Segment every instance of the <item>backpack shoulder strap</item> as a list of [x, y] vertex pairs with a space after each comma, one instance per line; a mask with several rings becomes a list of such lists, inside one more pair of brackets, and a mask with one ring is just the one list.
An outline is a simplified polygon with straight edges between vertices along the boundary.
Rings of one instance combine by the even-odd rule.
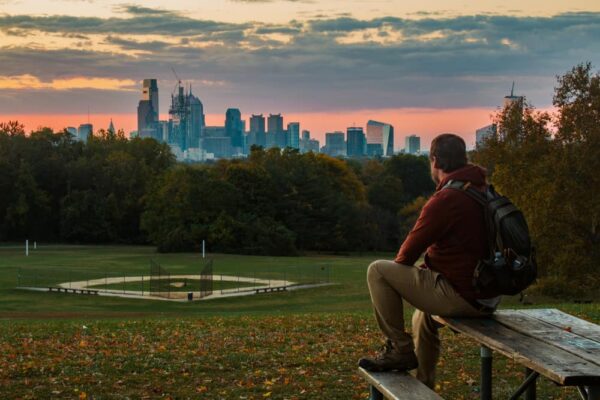
[[486, 208], [488, 203], [486, 194], [481, 192], [477, 189], [473, 188], [470, 182], [466, 182], [455, 180], [449, 180], [447, 184], [442, 187], [442, 189], [452, 189], [460, 191], [472, 198], [480, 204]]
[[496, 231], [494, 223], [491, 219], [490, 211], [488, 205], [488, 192], [494, 190], [490, 185], [486, 191], [487, 192], [482, 192], [472, 187], [470, 182], [466, 182], [451, 180], [441, 188], [443, 189], [453, 189], [461, 192], [473, 199], [482, 206], [484, 214], [484, 218], [487, 234], [489, 255], [489, 259], [493, 260], [495, 252], [495, 245]]

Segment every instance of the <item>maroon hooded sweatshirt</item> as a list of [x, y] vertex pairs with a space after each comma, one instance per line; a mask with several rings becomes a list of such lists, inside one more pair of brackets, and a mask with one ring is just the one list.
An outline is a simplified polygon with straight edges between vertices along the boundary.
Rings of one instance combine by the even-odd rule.
[[416, 223], [399, 250], [395, 262], [407, 265], [413, 265], [426, 249], [425, 262], [421, 267], [441, 273], [462, 297], [471, 302], [475, 300], [494, 297], [493, 293], [477, 293], [472, 283], [473, 273], [478, 261], [488, 255], [488, 249], [483, 207], [466, 194], [454, 189], [441, 189], [451, 180], [469, 182], [477, 189], [484, 190], [486, 186], [485, 170], [475, 165], [467, 165], [451, 173], [437, 186], [436, 191], [424, 206]]

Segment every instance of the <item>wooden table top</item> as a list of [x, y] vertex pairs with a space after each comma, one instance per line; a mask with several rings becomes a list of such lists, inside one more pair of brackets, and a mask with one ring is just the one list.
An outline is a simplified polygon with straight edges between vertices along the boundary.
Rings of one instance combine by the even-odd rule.
[[434, 317], [441, 323], [476, 340], [483, 345], [512, 359], [561, 385], [600, 385], [600, 326], [555, 309], [523, 309], [521, 310], [499, 310], [490, 317], [482, 318]]

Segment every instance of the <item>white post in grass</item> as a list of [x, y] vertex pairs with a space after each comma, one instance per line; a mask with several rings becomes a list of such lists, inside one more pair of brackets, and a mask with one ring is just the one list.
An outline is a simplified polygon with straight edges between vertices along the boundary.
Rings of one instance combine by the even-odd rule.
[[205, 256], [205, 240], [203, 240], [202, 243], [202, 257], [204, 260]]
[[25, 255], [28, 256], [29, 254], [29, 242], [30, 241], [26, 240], [25, 245]]
[[37, 243], [38, 242], [34, 241], [34, 250], [38, 249], [37, 248]]

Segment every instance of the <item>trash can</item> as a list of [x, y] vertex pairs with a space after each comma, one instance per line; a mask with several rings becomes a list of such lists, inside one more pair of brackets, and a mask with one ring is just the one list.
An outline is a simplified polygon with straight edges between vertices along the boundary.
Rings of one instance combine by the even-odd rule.
[[188, 292], [187, 297], [188, 301], [192, 301], [193, 299], [193, 292]]

